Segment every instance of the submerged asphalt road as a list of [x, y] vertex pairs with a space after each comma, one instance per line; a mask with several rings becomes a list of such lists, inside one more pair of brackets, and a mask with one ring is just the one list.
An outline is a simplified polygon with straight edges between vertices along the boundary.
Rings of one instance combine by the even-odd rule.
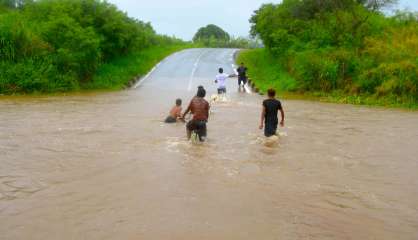
[[0, 239], [162, 239], [252, 239], [418, 239], [418, 159], [418, 113], [303, 101], [283, 101], [287, 116], [286, 127], [280, 130], [281, 135], [278, 146], [266, 147], [258, 125], [262, 96], [237, 91], [237, 79], [230, 79], [227, 101], [213, 103], [208, 129], [208, 141], [202, 145], [194, 145], [186, 141], [184, 124], [167, 125], [162, 122], [177, 97], [184, 99], [184, 108], [195, 93], [198, 85], [205, 85], [209, 96], [215, 93], [216, 87], [213, 81], [219, 66], [232, 74], [233, 50], [215, 49], [189, 49], [166, 58], [151, 74], [132, 89], [120, 92], [77, 94], [65, 96], [25, 97], [0, 97]]
[[[174, 94], [185, 91], [189, 92], [191, 91], [195, 93], [199, 85], [203, 85], [212, 93], [216, 92], [216, 84], [214, 84], [215, 77], [218, 72], [218, 68], [223, 67], [226, 74], [234, 74], [235, 63], [234, 60], [234, 55], [237, 50], [194, 49], [177, 52], [163, 61], [145, 78], [141, 80], [138, 84], [134, 86], [135, 89], [142, 88], [149, 89], [155, 91], [160, 90], [169, 91]], [[237, 78], [231, 78], [228, 85], [229, 90], [233, 90], [234, 93], [237, 88]]]

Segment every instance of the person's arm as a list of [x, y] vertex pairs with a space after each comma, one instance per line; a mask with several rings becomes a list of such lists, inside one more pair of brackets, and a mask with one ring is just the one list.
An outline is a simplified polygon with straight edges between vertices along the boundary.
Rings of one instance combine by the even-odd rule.
[[285, 121], [285, 114], [283, 108], [280, 108], [281, 116], [281, 120], [280, 124], [283, 128], [284, 127]]
[[188, 107], [184, 113], [182, 117], [182, 119], [185, 119], [186, 115], [191, 111], [191, 102]]
[[260, 127], [259, 125], [260, 130], [264, 128], [265, 114], [266, 116], [266, 109], [264, 105], [263, 105], [262, 109], [261, 118]]
[[206, 113], [207, 119], [209, 119], [209, 115], [210, 105], [209, 103], [206, 103]]
[[180, 106], [177, 110], [176, 115], [177, 118], [181, 118], [182, 116], [182, 109]]

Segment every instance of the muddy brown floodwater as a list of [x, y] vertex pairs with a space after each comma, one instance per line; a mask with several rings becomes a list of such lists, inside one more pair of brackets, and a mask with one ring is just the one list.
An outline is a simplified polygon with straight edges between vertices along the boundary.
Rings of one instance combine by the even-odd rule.
[[95, 93], [64, 96], [0, 98], [0, 239], [180, 239], [264, 239], [418, 239], [418, 113], [304, 101], [283, 100], [287, 116], [286, 127], [281, 129], [279, 145], [267, 147], [263, 143], [262, 133], [257, 129], [262, 96], [236, 92], [236, 78], [230, 81], [227, 101], [212, 103], [208, 142], [201, 145], [194, 145], [186, 141], [184, 124], [166, 125], [161, 122], [177, 96], [189, 101], [198, 85], [206, 85], [210, 96], [216, 91], [212, 81], [218, 65], [231, 70], [231, 50], [194, 49], [181, 52], [168, 58], [136, 89], [111, 93]]

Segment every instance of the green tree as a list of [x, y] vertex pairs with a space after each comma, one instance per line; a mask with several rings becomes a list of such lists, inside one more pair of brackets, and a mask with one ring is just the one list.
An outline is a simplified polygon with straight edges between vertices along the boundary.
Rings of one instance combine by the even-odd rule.
[[150, 24], [129, 17], [114, 5], [101, 0], [0, 0], [0, 93], [32, 92], [37, 91], [45, 92], [64, 91], [77, 89], [90, 83], [101, 65], [108, 64], [128, 56], [137, 56], [153, 47], [168, 46], [184, 42], [170, 37], [157, 35]]
[[418, 40], [418, 20], [417, 13], [399, 13], [393, 17], [387, 17], [381, 11], [384, 7], [397, 2], [394, 0], [284, 0], [279, 4], [266, 4], [256, 11], [250, 20], [251, 24], [251, 35], [261, 37], [267, 49], [298, 82], [298, 89], [302, 91], [319, 91], [330, 92], [336, 90], [357, 94], [372, 94], [380, 96], [394, 96], [398, 99], [418, 99], [418, 63], [417, 58]]
[[210, 40], [212, 38], [219, 41], [225, 41], [225, 42], [230, 40], [230, 35], [221, 28], [215, 25], [211, 24], [204, 27], [200, 28], [193, 38], [193, 42], [198, 42]]

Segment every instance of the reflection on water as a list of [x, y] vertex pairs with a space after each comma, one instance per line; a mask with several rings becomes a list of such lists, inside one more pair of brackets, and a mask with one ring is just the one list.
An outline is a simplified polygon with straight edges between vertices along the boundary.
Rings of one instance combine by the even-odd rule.
[[[171, 104], [172, 95], [162, 92], [157, 99], [152, 91], [130, 91], [119, 93], [18, 99], [12, 98], [0, 100], [0, 228], [2, 239], [418, 239], [418, 177], [416, 173], [418, 149], [418, 117], [416, 113], [299, 101], [284, 101], [288, 124], [275, 139], [265, 139], [257, 128], [259, 118], [261, 97], [230, 93], [225, 101], [213, 101], [207, 142], [195, 146], [185, 139], [185, 123], [166, 125], [161, 122]], [[178, 93], [185, 99], [191, 98], [189, 92]]]

